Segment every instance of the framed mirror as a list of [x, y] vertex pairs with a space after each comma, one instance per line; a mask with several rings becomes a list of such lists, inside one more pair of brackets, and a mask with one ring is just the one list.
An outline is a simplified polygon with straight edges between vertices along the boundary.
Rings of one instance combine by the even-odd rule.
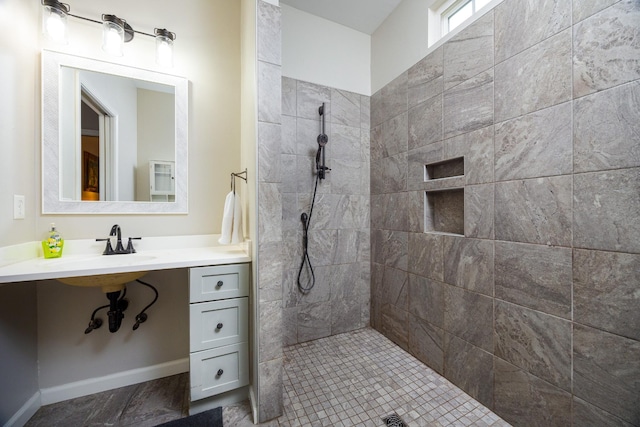
[[42, 214], [169, 214], [188, 213], [188, 81], [184, 78], [147, 70], [45, 50], [42, 54]]

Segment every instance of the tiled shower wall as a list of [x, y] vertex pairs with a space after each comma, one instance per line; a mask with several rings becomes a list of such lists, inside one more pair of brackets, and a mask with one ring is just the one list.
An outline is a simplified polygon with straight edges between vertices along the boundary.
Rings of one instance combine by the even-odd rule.
[[[369, 324], [370, 303], [369, 156], [370, 97], [284, 77], [282, 81], [282, 142], [281, 147], [282, 191], [282, 222], [284, 247], [283, 274], [284, 345], [291, 345], [361, 328]], [[318, 147], [317, 138], [321, 131], [321, 119], [318, 109], [325, 102], [325, 132], [330, 139], [326, 147], [326, 163], [331, 169], [319, 183], [309, 231], [309, 254], [316, 278], [315, 286], [307, 293], [300, 292], [297, 285], [298, 274], [302, 258], [303, 236], [301, 212], [309, 213], [315, 182], [315, 158]], [[305, 266], [300, 280], [306, 287], [309, 283], [309, 272]]]
[[[541, 1], [506, 0], [371, 97], [371, 155], [372, 325], [515, 426], [640, 425], [640, 1]], [[463, 177], [426, 182], [425, 165], [464, 156]], [[439, 215], [464, 221], [459, 234], [431, 232]], [[427, 190], [456, 189], [461, 198], [450, 192], [424, 194]]]

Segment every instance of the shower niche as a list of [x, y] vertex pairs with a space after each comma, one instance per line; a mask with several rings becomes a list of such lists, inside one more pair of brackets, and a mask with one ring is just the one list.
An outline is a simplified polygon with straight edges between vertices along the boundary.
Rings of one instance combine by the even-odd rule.
[[464, 156], [424, 165], [425, 193], [425, 232], [432, 232], [464, 235], [464, 190], [465, 176]]

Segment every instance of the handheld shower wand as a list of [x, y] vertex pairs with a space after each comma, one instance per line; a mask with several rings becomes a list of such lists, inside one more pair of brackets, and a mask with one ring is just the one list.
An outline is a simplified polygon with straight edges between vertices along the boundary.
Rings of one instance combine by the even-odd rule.
[[319, 180], [325, 179], [325, 172], [332, 170], [325, 166], [325, 147], [328, 142], [328, 137], [325, 132], [325, 111], [324, 113], [325, 104], [323, 102], [318, 111], [321, 118], [321, 132], [317, 138], [318, 146], [318, 150], [316, 156], [316, 168]]
[[[325, 102], [319, 108], [318, 112], [321, 118], [321, 133], [317, 136], [318, 150], [316, 154], [316, 170], [317, 172], [311, 205], [308, 216], [306, 212], [302, 213], [300, 218], [303, 226], [303, 252], [302, 261], [298, 273], [297, 280], [297, 284], [300, 291], [305, 294], [311, 291], [315, 284], [315, 274], [310, 259], [308, 251], [308, 246], [309, 242], [308, 235], [319, 181], [325, 178], [326, 172], [331, 170], [325, 165], [325, 147], [328, 142], [328, 137], [325, 132]], [[309, 277], [305, 284], [301, 279], [302, 273], [305, 268], [306, 265]]]

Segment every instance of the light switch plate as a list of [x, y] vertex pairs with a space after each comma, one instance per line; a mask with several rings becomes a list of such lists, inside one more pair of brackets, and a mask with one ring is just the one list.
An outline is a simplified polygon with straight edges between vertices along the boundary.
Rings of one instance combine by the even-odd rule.
[[14, 214], [13, 218], [16, 219], [24, 219], [25, 217], [25, 199], [24, 195], [14, 195]]

